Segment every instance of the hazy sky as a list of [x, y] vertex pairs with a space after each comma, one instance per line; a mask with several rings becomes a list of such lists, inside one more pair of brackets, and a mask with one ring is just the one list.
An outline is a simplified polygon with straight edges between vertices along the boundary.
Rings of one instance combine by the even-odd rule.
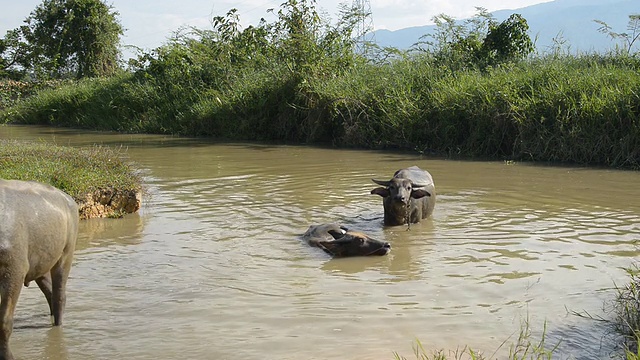
[[[137, 46], [146, 49], [154, 48], [162, 44], [171, 33], [184, 25], [195, 26], [201, 28], [210, 28], [210, 20], [212, 16], [223, 15], [233, 8], [238, 8], [242, 25], [256, 24], [262, 16], [269, 22], [276, 18], [266, 10], [270, 8], [278, 9], [285, 0], [240, 0], [236, 1], [216, 0], [107, 0], [120, 14], [120, 20], [126, 31], [122, 39], [124, 44]], [[478, 6], [492, 11], [506, 9], [515, 9], [549, 1], [543, 0], [370, 0], [374, 28], [394, 30], [407, 27], [431, 24], [434, 16], [443, 13], [458, 19], [466, 18], [474, 15]], [[30, 13], [43, 0], [0, 0], [0, 37], [3, 37], [6, 31], [18, 27]], [[338, 15], [338, 4], [346, 1], [334, 0], [317, 0], [317, 7], [336, 19]], [[346, 0], [349, 5], [353, 0]]]

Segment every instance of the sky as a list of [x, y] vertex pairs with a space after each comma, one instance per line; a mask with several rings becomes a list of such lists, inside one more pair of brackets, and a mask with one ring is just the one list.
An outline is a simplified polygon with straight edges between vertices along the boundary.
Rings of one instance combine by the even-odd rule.
[[[125, 45], [133, 45], [146, 50], [152, 49], [162, 45], [173, 32], [184, 26], [193, 26], [206, 29], [211, 28], [211, 17], [225, 15], [232, 7], [237, 9], [243, 26], [256, 25], [262, 17], [271, 23], [276, 17], [266, 10], [273, 9], [277, 11], [285, 0], [239, 0], [235, 1], [215, 0], [106, 0], [119, 14], [119, 19], [126, 31], [121, 41]], [[517, 9], [551, 0], [369, 0], [375, 30], [383, 29], [394, 30], [415, 26], [432, 24], [432, 17], [443, 13], [457, 19], [463, 19], [475, 15], [477, 6], [491, 11], [507, 9]], [[7, 30], [13, 29], [23, 24], [23, 21], [43, 0], [0, 0], [0, 37], [4, 37]], [[354, 0], [317, 0], [316, 8], [326, 13], [333, 19], [337, 19], [339, 14], [339, 3], [351, 4]]]

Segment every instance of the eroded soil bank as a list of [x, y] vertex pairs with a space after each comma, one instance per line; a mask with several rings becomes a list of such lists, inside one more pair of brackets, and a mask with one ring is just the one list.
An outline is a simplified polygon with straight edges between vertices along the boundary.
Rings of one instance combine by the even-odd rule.
[[115, 189], [110, 187], [97, 190], [91, 193], [87, 193], [85, 197], [81, 199], [76, 199], [79, 207], [80, 219], [112, 217], [120, 217], [128, 213], [134, 213], [140, 209], [142, 196], [141, 191], [137, 190], [125, 190]]

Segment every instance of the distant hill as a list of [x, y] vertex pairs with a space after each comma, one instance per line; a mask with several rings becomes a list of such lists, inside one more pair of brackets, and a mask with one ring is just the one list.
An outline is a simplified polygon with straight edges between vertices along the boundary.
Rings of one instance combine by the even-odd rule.
[[[529, 35], [536, 43], [537, 50], [543, 53], [554, 47], [554, 38], [563, 43], [562, 49], [567, 50], [571, 53], [582, 52], [605, 52], [615, 47], [618, 43], [602, 33], [598, 32], [599, 25], [592, 20], [601, 20], [611, 26], [613, 31], [620, 33], [626, 32], [630, 14], [640, 14], [640, 0], [556, 0], [551, 2], [539, 4], [519, 9], [495, 11], [491, 14], [499, 21], [503, 21], [515, 13], [521, 14], [526, 20], [529, 25]], [[433, 33], [436, 25], [428, 25], [401, 29], [395, 31], [383, 30], [378, 30], [374, 32], [376, 43], [381, 46], [392, 46], [401, 49], [407, 49], [417, 42], [421, 36]], [[640, 44], [636, 44], [635, 50], [640, 52]]]

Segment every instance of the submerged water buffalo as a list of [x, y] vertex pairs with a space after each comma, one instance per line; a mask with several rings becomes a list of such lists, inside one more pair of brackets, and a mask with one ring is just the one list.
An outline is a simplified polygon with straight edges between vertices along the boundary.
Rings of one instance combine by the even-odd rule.
[[335, 257], [367, 256], [372, 255], [384, 256], [390, 252], [391, 246], [389, 243], [373, 239], [365, 234], [358, 232], [349, 230], [346, 228], [337, 224], [323, 224], [319, 225], [313, 225], [303, 234], [303, 238], [309, 245], [321, 248], [322, 250]]
[[372, 179], [376, 184], [384, 186], [372, 190], [370, 194], [376, 194], [383, 197], [384, 217], [384, 224], [390, 226], [417, 223], [431, 215], [435, 206], [436, 198], [435, 186], [431, 175], [428, 171], [421, 169], [416, 166], [398, 170], [391, 179], [387, 181], [383, 181]]
[[13, 328], [13, 314], [23, 285], [28, 286], [31, 281], [35, 281], [46, 297], [54, 325], [61, 325], [65, 304], [65, 288], [71, 266], [77, 237], [79, 217], [77, 204], [69, 195], [49, 185], [33, 182], [0, 179], [0, 359], [14, 359], [8, 344]]

